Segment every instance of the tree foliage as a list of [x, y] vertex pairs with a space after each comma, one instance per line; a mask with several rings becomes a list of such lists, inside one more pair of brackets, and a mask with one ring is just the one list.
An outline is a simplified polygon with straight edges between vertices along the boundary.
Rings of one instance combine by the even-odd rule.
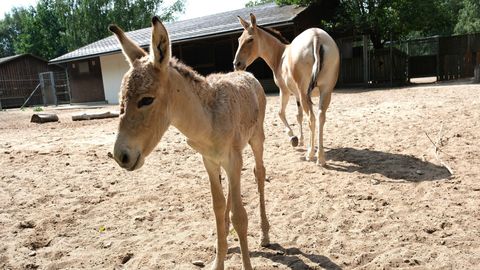
[[[365, 34], [369, 36], [375, 48], [381, 48], [388, 39], [403, 39], [415, 37], [438, 35], [449, 35], [455, 33], [480, 32], [480, 5], [478, 0], [424, 0], [420, 1], [402, 0], [274, 0], [279, 5], [291, 4], [304, 6], [309, 5], [323, 5], [328, 1], [330, 5], [337, 6], [332, 12], [336, 15], [322, 22], [327, 30], [355, 34]], [[253, 4], [266, 1], [250, 1], [249, 4]]]
[[455, 27], [455, 33], [460, 34], [480, 32], [480, 2], [477, 0], [463, 0], [462, 7], [459, 12], [458, 21]]
[[245, 6], [247, 7], [251, 7], [260, 5], [268, 3], [274, 2], [274, 0], [249, 0], [251, 1], [247, 2]]
[[172, 21], [177, 13], [184, 11], [185, 0], [177, 0], [171, 5], [165, 7], [164, 0], [40, 0], [35, 7], [31, 6], [27, 8], [14, 8], [11, 12], [6, 14], [4, 19], [0, 21], [0, 57], [20, 53], [31, 53], [45, 58], [50, 59], [98, 40], [110, 35], [107, 28], [110, 23], [116, 23], [127, 31], [148, 27], [152, 16], [160, 11], [160, 17], [165, 21]]

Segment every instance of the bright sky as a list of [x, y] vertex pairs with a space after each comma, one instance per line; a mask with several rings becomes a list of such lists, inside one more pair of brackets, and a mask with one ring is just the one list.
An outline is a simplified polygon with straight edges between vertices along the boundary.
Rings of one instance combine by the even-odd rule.
[[27, 7], [31, 5], [35, 5], [37, 1], [38, 0], [13, 0], [15, 1], [7, 0], [0, 0], [0, 19], [2, 19], [4, 18], [4, 14], [10, 12], [13, 7]]
[[[185, 13], [179, 16], [179, 20], [189, 19], [222, 12], [227, 11], [243, 8], [248, 1], [249, 0], [186, 0], [186, 4]], [[0, 0], [0, 19], [4, 19], [4, 14], [10, 11], [14, 7], [27, 7], [31, 5], [35, 5], [38, 0]], [[170, 3], [174, 0], [166, 0], [165, 3]]]

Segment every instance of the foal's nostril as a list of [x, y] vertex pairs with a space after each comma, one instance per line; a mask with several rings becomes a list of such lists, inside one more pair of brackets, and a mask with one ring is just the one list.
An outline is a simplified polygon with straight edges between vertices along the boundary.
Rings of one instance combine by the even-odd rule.
[[122, 153], [121, 157], [120, 158], [121, 163], [124, 164], [128, 164], [129, 162], [129, 157], [127, 153]]

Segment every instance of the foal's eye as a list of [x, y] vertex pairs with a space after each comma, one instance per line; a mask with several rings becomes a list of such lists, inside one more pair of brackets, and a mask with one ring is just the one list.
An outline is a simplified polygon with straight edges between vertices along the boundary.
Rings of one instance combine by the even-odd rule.
[[249, 38], [251, 39], [247, 39], [246, 42], [246, 43], [250, 43], [253, 42], [253, 38]]
[[153, 104], [151, 103], [155, 100], [154, 99], [153, 97], [143, 97], [138, 103], [137, 107], [140, 108], [144, 106], [149, 106], [147, 105]]

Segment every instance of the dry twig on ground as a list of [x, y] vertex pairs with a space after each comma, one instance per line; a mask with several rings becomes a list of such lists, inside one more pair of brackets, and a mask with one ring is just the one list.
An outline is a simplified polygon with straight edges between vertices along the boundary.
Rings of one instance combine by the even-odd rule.
[[440, 164], [448, 170], [451, 175], [455, 174], [454, 173], [450, 166], [447, 164], [440, 158], [439, 153], [440, 152], [444, 153], [441, 149], [440, 147], [443, 146], [443, 140], [442, 142], [443, 137], [443, 133], [442, 135], [443, 129], [443, 125], [442, 123], [438, 136], [437, 143], [433, 142], [433, 141], [426, 131], [424, 131], [425, 134], [432, 144], [433, 144], [434, 148], [434, 153], [436, 158]]

